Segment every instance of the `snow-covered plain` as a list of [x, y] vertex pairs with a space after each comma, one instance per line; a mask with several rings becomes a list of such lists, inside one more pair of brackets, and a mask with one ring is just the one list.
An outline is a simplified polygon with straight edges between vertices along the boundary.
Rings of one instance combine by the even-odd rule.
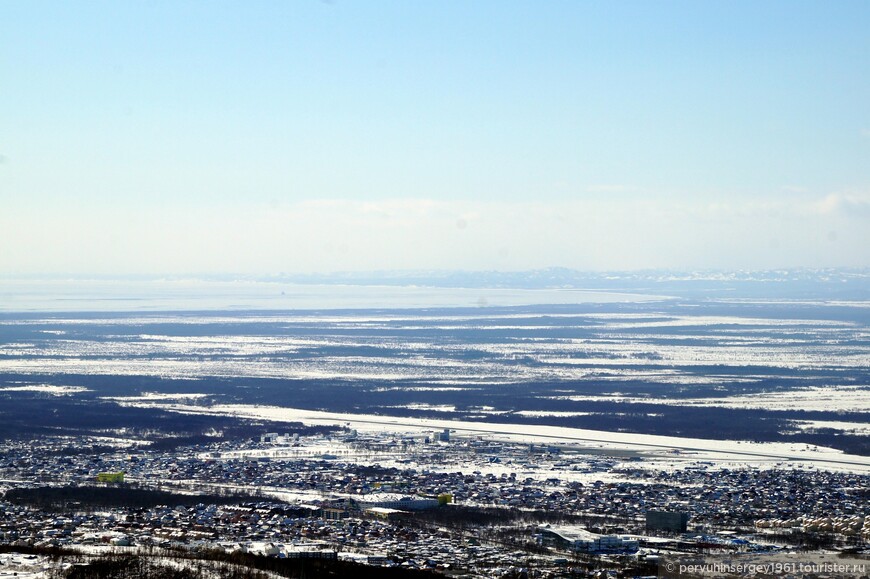
[[[765, 439], [792, 432], [823, 439], [816, 431], [832, 428], [855, 437], [867, 436], [870, 401], [870, 327], [863, 304], [731, 303], [724, 301], [650, 301], [642, 297], [634, 301], [505, 308], [286, 311], [121, 313], [85, 315], [64, 313], [0, 316], [0, 365], [0, 374], [14, 377], [0, 386], [7, 395], [18, 393], [94, 394], [116, 402], [182, 410], [298, 419], [298, 406], [340, 412], [329, 418], [309, 414], [307, 419], [400, 426], [404, 429], [451, 428], [516, 439], [568, 440], [580, 446], [636, 448], [648, 453], [737, 456], [739, 460], [782, 460], [865, 466], [864, 458], [834, 459], [837, 453], [803, 445], [759, 445], [745, 441], [665, 439], [597, 430], [601, 415], [622, 420], [607, 422], [607, 428], [635, 430], [632, 416], [646, 421], [645, 431], [667, 433], [673, 422], [655, 421], [676, 407], [692, 412], [717, 408], [720, 432], [730, 433], [727, 412], [751, 421], [776, 420], [776, 430]], [[752, 439], [751, 422], [736, 424], [742, 437]], [[512, 422], [548, 422], [554, 426], [508, 424]], [[301, 391], [308, 397], [304, 404], [294, 400]], [[503, 415], [495, 425], [482, 422]], [[417, 418], [393, 418], [382, 415], [409, 415]], [[114, 375], [118, 380], [90, 379]]]
[[489, 438], [495, 440], [535, 444], [567, 443], [577, 450], [632, 450], [654, 460], [666, 457], [671, 461], [717, 461], [732, 464], [772, 465], [787, 462], [795, 466], [864, 473], [870, 472], [870, 457], [850, 455], [825, 447], [791, 443], [760, 443], [743, 441], [711, 440], [590, 430], [550, 426], [414, 418], [326, 412], [291, 408], [250, 405], [216, 405], [208, 407], [128, 401], [124, 404], [162, 409], [191, 414], [227, 415], [281, 422], [297, 422], [320, 425], [341, 425], [368, 432], [399, 432], [420, 433], [447, 429], [460, 436]]
[[[688, 406], [780, 410], [813, 410], [829, 412], [860, 411], [866, 412], [870, 407], [870, 386], [839, 386], [796, 388], [785, 392], [767, 392], [726, 397], [684, 398], [679, 399], [615, 395], [601, 396], [580, 395], [550, 396], [551, 399], [575, 402], [598, 401], [608, 401], [637, 404], [661, 404], [679, 406]], [[852, 430], [855, 423], [829, 422], [827, 428], [837, 428], [833, 424], [848, 424]]]
[[19, 386], [6, 386], [0, 387], [0, 392], [36, 392], [49, 394], [57, 396], [70, 395], [89, 391], [89, 389], [78, 386], [50, 385], [51, 384], [24, 384]]
[[[234, 318], [182, 315], [145, 318], [133, 316], [101, 320], [37, 319], [31, 325], [76, 324], [97, 329], [95, 338], [48, 335], [39, 339], [0, 342], [0, 372], [154, 376], [182, 378], [199, 376], [345, 379], [352, 380], [413, 380], [434, 383], [512, 383], [535, 380], [614, 380], [635, 379], [658, 383], [713, 384], [734, 381], [753, 381], [752, 369], [778, 368], [811, 372], [870, 368], [870, 332], [862, 323], [820, 319], [749, 318], [741, 316], [688, 316], [669, 313], [607, 314], [495, 314], [483, 319], [479, 313], [451, 316], [451, 323], [443, 326], [444, 317], [414, 314], [372, 315], [363, 313], [360, 317], [327, 315], [241, 316]], [[252, 324], [273, 335], [238, 333], [167, 335], [141, 329], [170, 326], [226, 329], [227, 324]], [[0, 320], [0, 328], [23, 325], [21, 320]], [[442, 335], [474, 338], [441, 340]], [[354, 353], [362, 348], [370, 350], [363, 355]], [[718, 372], [707, 371], [708, 366], [720, 368]]]

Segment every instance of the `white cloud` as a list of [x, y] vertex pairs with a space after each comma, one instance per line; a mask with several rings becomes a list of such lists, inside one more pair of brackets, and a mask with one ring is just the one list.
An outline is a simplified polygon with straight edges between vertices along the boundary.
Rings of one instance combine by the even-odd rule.
[[856, 217], [866, 217], [870, 216], [870, 194], [840, 193], [831, 193], [815, 203], [814, 208], [819, 214], [832, 215], [838, 214], [843, 216]]

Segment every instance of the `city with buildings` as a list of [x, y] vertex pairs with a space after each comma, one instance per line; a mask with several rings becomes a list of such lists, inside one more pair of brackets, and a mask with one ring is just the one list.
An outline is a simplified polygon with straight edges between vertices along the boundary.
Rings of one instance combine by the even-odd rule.
[[[564, 443], [526, 444], [444, 432], [361, 432], [338, 425], [334, 430], [315, 434], [264, 432], [259, 436], [158, 451], [137, 443], [106, 451], [105, 441], [59, 437], [23, 442], [4, 442], [0, 456], [0, 546], [18, 555], [0, 559], [0, 578], [30, 567], [34, 577], [49, 576], [72, 559], [56, 553], [157, 552], [170, 559], [217, 551], [285, 560], [328, 560], [369, 567], [436, 573], [451, 577], [522, 577], [655, 576], [667, 558], [708, 555], [792, 557], [822, 549], [831, 556], [861, 557], [870, 541], [870, 475], [777, 465], [730, 465], [701, 460], [684, 460], [672, 468], [652, 467], [635, 453], [593, 452]], [[83, 450], [75, 455], [61, 451], [72, 446]]]

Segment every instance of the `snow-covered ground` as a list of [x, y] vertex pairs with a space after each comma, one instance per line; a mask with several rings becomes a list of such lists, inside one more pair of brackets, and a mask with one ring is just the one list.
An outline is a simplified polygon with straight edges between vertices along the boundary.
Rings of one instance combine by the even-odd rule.
[[549, 399], [577, 402], [594, 401], [605, 401], [638, 404], [662, 404], [667, 405], [772, 410], [808, 410], [828, 412], [867, 412], [870, 407], [870, 386], [864, 385], [838, 386], [797, 388], [785, 392], [779, 391], [720, 397], [694, 398], [671, 398], [612, 395], [595, 396], [591, 395], [564, 395], [548, 396]]
[[90, 391], [89, 389], [77, 386], [52, 385], [42, 384], [25, 384], [18, 386], [10, 386], [0, 387], [0, 392], [36, 392], [49, 394], [57, 396], [70, 395]]
[[870, 472], [870, 457], [845, 454], [831, 448], [795, 443], [761, 443], [742, 441], [712, 440], [591, 430], [551, 426], [445, 420], [327, 412], [269, 406], [245, 405], [216, 405], [208, 407], [179, 404], [160, 404], [143, 401], [126, 404], [147, 407], [157, 407], [177, 412], [195, 414], [228, 415], [282, 422], [298, 422], [323, 425], [346, 425], [359, 431], [376, 432], [403, 432], [422, 433], [426, 431], [449, 429], [455, 435], [533, 444], [569, 443], [578, 450], [633, 450], [650, 459], [663, 460], [713, 461], [743, 464], [770, 465], [786, 462], [800, 467], [813, 467], [862, 473]]
[[9, 553], [0, 553], [0, 579], [46, 579], [51, 576], [52, 572], [62, 567], [60, 563], [53, 562], [51, 559], [43, 555], [36, 555], [11, 552]]

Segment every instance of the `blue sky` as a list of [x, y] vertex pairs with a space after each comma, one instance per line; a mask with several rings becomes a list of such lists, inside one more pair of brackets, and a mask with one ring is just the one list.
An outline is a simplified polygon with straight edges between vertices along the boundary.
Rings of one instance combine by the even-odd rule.
[[598, 269], [870, 266], [870, 2], [353, 2], [5, 2], [0, 25], [0, 272], [10, 275], [36, 273], [256, 273], [396, 269], [522, 269], [553, 266]]

